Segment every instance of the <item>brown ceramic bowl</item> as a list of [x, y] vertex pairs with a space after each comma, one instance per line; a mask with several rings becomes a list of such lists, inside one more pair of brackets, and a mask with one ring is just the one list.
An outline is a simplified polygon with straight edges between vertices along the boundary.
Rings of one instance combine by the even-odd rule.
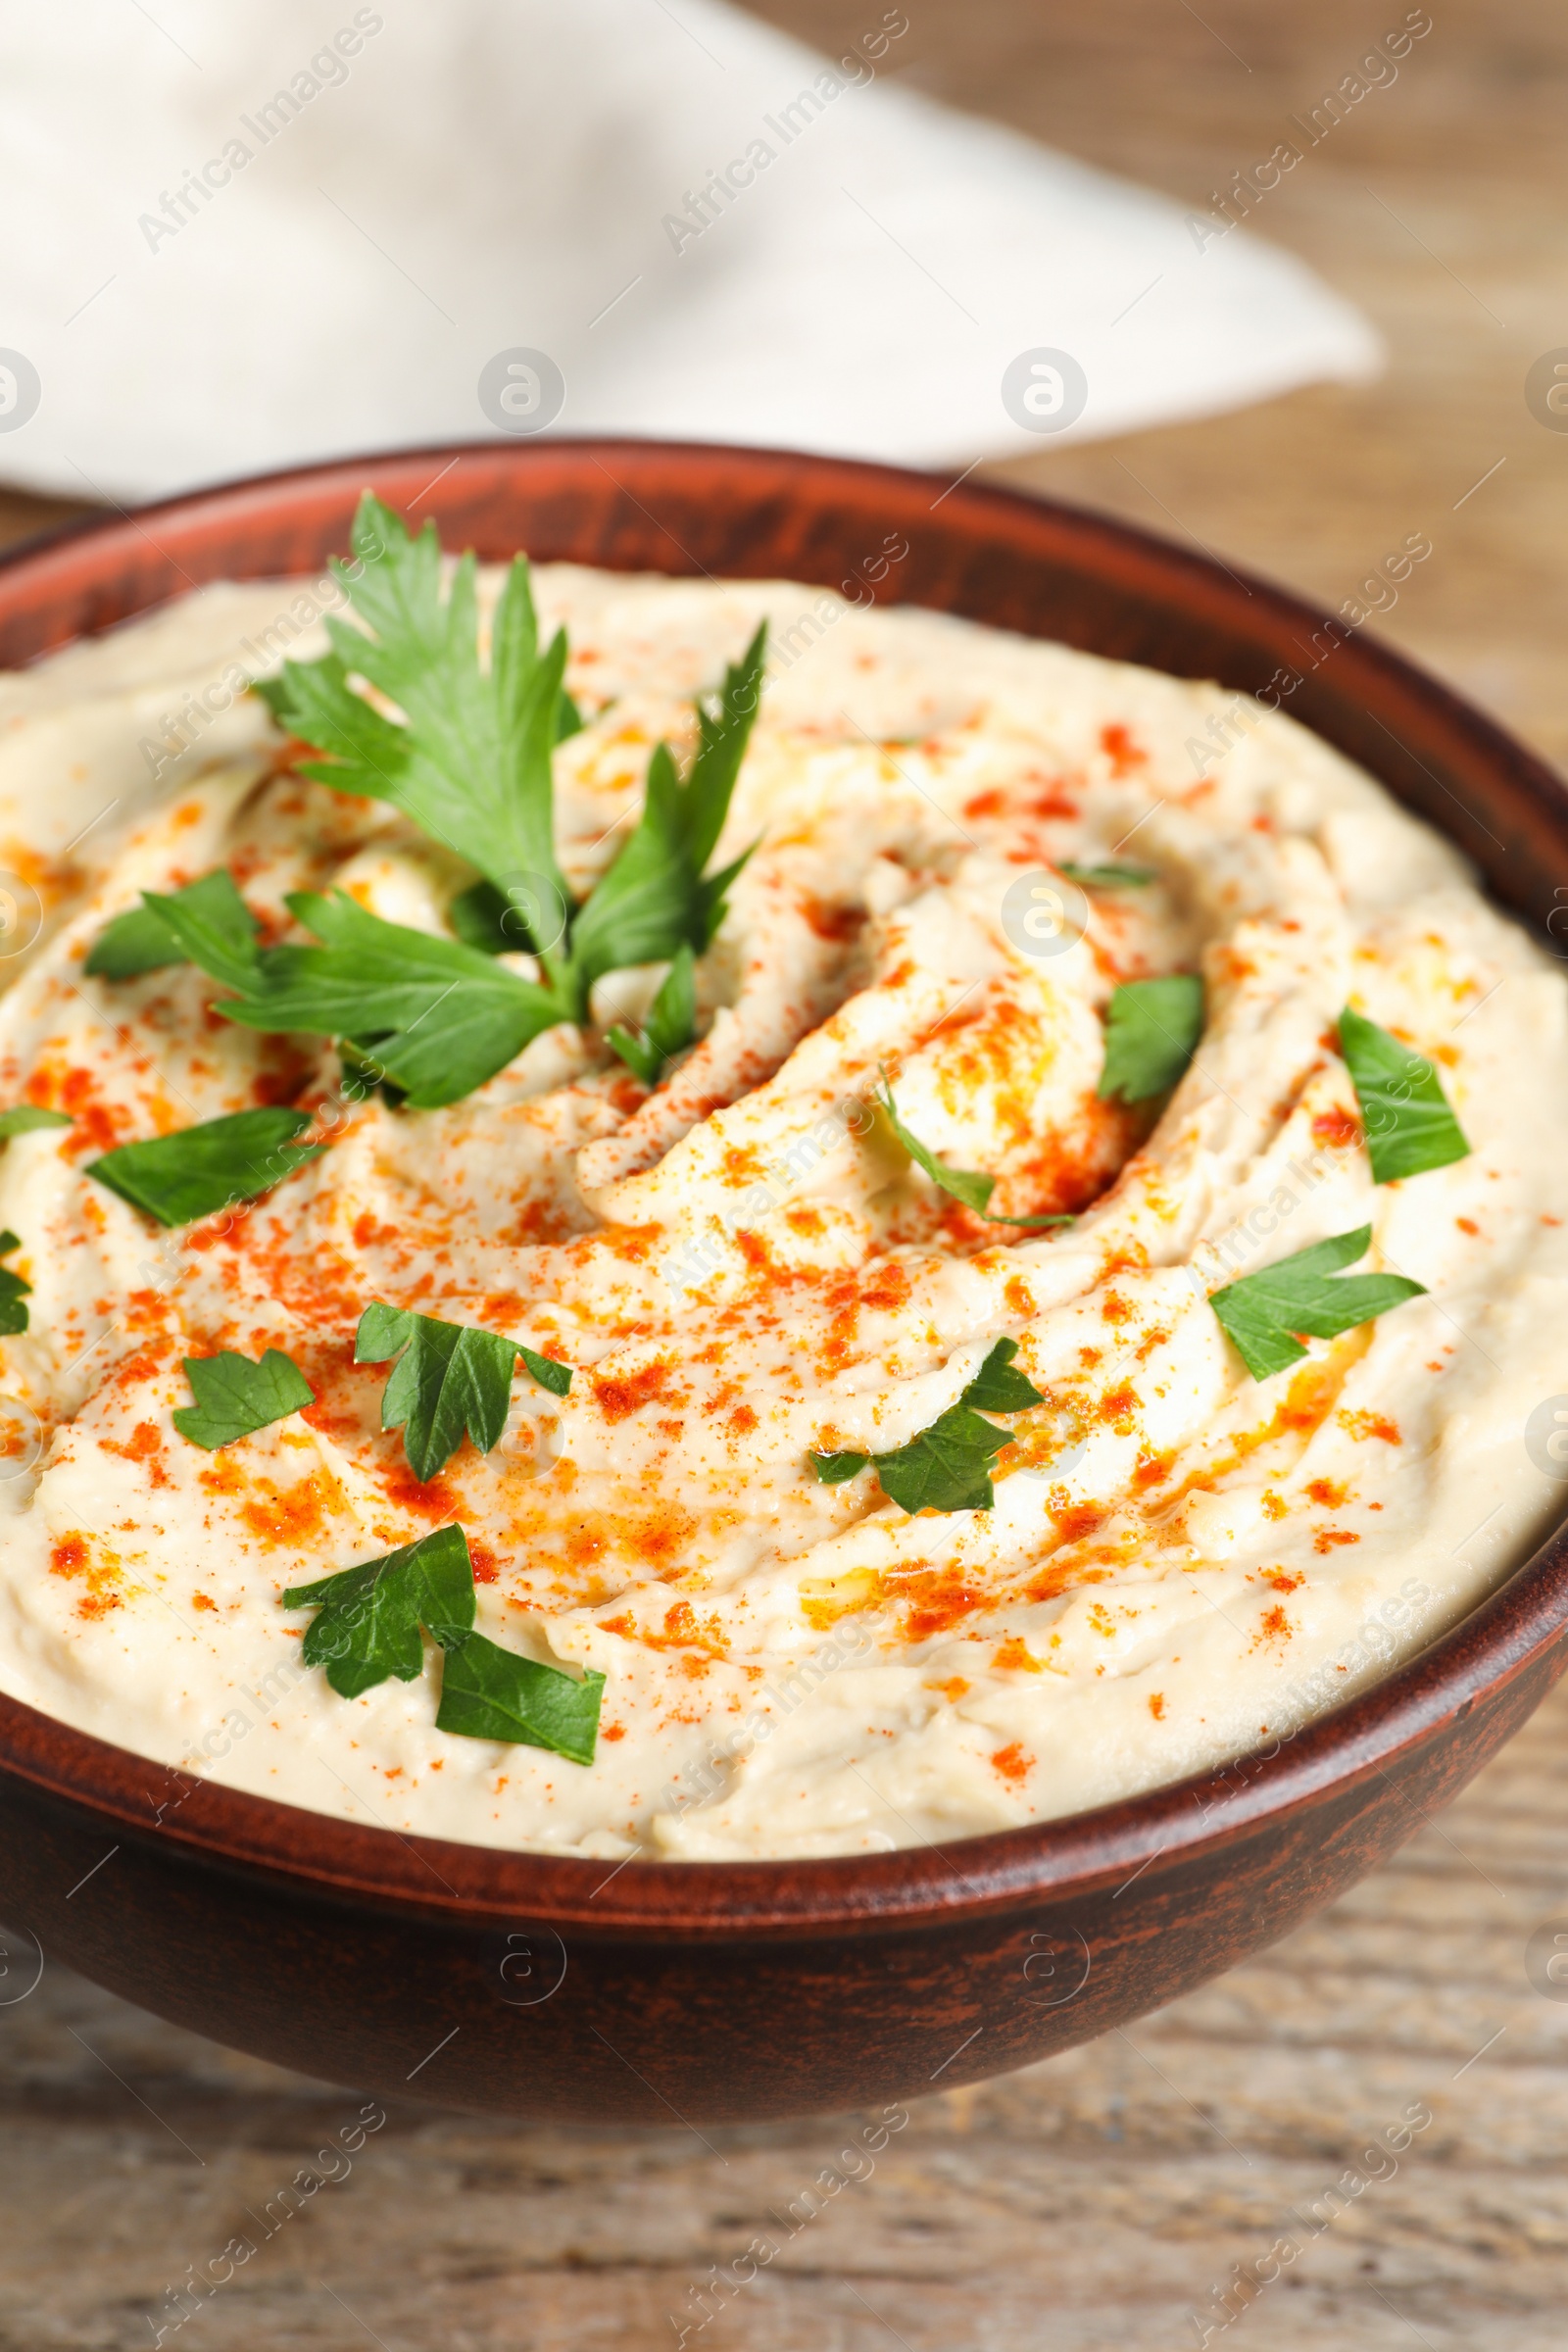
[[[754, 2120], [906, 2097], [1015, 2068], [1163, 2004], [1282, 1936], [1383, 1860], [1494, 1754], [1568, 1664], [1568, 1543], [1559, 1535], [1455, 1630], [1402, 1669], [1266, 1755], [1079, 1817], [933, 1847], [808, 1863], [608, 1866], [390, 1835], [186, 1780], [0, 1698], [0, 1910], [60, 1959], [146, 2008], [249, 2052], [382, 2094], [528, 2116], [640, 2124]], [[911, 549], [893, 576], [901, 599], [1254, 693], [1284, 669], [1301, 674], [1287, 707], [1462, 845], [1502, 901], [1544, 934], [1568, 892], [1568, 797], [1548, 770], [1469, 707], [1365, 636], [1325, 637], [1323, 616], [1277, 590], [1104, 518], [993, 490], [864, 466], [744, 450], [564, 441], [386, 456], [273, 477], [75, 528], [0, 563], [0, 664], [13, 665], [213, 578], [306, 572], [342, 548], [361, 489], [436, 518], [448, 545], [672, 572], [793, 577], [836, 587], [896, 530]]]

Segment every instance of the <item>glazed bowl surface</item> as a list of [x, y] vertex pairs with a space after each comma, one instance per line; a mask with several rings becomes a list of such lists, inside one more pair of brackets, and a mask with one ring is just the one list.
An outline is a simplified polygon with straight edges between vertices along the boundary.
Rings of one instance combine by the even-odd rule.
[[[0, 1917], [55, 1957], [146, 2008], [235, 2047], [381, 2095], [540, 2118], [647, 2125], [759, 2120], [906, 2098], [1018, 2067], [1155, 2008], [1276, 1939], [1377, 1865], [1488, 1762], [1568, 1665], [1568, 1543], [1560, 1531], [1461, 1625], [1376, 1687], [1284, 1741], [1206, 1776], [1071, 1818], [930, 1847], [815, 1862], [619, 1865], [508, 1852], [364, 1828], [176, 1775], [0, 1697]], [[399, 453], [271, 476], [81, 525], [0, 559], [0, 666], [13, 667], [213, 579], [311, 573], [341, 550], [362, 489], [437, 523], [448, 547], [685, 575], [793, 578], [860, 595], [864, 565], [895, 532], [910, 551], [879, 593], [1277, 701], [1454, 840], [1549, 950], [1568, 895], [1568, 794], [1546, 767], [1433, 678], [1276, 588], [1103, 517], [963, 481], [763, 451], [563, 440]]]

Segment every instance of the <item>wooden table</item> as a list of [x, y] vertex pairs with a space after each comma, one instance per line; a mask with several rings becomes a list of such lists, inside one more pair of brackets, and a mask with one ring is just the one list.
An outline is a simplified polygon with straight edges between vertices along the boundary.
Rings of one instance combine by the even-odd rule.
[[[1211, 2335], [1260, 2352], [1535, 2351], [1563, 2340], [1568, 2269], [1568, 2007], [1530, 1989], [1523, 1948], [1540, 1922], [1568, 1916], [1568, 1692], [1563, 1693], [1454, 1808], [1347, 1900], [1251, 1965], [1128, 2032], [994, 2085], [926, 2098], [860, 2183], [848, 2188], [690, 2345], [787, 2352], [1138, 2352], [1198, 2344], [1218, 2289], [1289, 2232], [1304, 2249], [1250, 2310]], [[1563, 531], [1568, 439], [1541, 428], [1522, 399], [1528, 364], [1568, 337], [1568, 223], [1562, 144], [1568, 20], [1549, 0], [1433, 0], [1434, 31], [1271, 199], [1259, 224], [1361, 302], [1390, 339], [1390, 369], [1368, 388], [1310, 390], [1236, 416], [1032, 458], [1004, 474], [1200, 541], [1336, 606], [1408, 530], [1427, 530], [1435, 547], [1381, 628], [1557, 758], [1568, 756]], [[407, 2107], [187, 2325], [163, 2338], [199, 2351], [554, 2352], [671, 2347], [710, 2265], [730, 2262], [845, 2144], [837, 2125], [646, 2136], [512, 2128]], [[0, 2352], [131, 2352], [178, 2316], [166, 2291], [209, 2261], [355, 2113], [357, 2099], [197, 2041], [49, 1965], [32, 1996], [0, 2012], [5, 2199], [0, 2207]], [[1048, 13], [1022, 0], [909, 0], [906, 69], [930, 90], [1200, 203], [1403, 16], [1401, 2], [1095, 0]], [[1398, 2160], [1313, 2236], [1312, 2209], [1372, 2139], [1417, 2102], [1434, 2118]], [[810, 37], [855, 36], [876, 20], [865, 0], [772, 0], [765, 13]], [[7, 501], [0, 520], [13, 534], [49, 518], [38, 504]]]

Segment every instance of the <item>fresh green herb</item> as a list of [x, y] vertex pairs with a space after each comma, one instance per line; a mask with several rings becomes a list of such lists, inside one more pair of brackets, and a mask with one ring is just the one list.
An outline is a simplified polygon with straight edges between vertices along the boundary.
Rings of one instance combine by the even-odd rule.
[[[25, 1301], [31, 1290], [31, 1285], [9, 1268], [0, 1267], [0, 1336], [16, 1336], [28, 1330], [29, 1311]], [[23, 1247], [19, 1237], [8, 1229], [0, 1233], [0, 1258]]]
[[[569, 721], [563, 702], [564, 633], [541, 653], [526, 561], [515, 560], [496, 611], [488, 670], [479, 667], [474, 556], [462, 558], [443, 602], [440, 552], [433, 521], [414, 540], [398, 517], [368, 493], [353, 524], [354, 566], [334, 566], [364, 628], [328, 617], [333, 652], [316, 663], [285, 662], [281, 676], [260, 688], [279, 723], [327, 756], [303, 771], [343, 791], [386, 799], [472, 863], [500, 897], [468, 894], [455, 926], [485, 953], [517, 943], [506, 925], [508, 885], [518, 875], [564, 910], [569, 928], [562, 942], [533, 941], [560, 1020], [583, 1020], [594, 981], [612, 969], [673, 958], [682, 943], [705, 953], [723, 915], [724, 894], [746, 858], [710, 877], [703, 873], [721, 832], [760, 697], [765, 629], [760, 628], [741, 664], [729, 668], [714, 710], [699, 707], [700, 747], [685, 784], [663, 745], [652, 755], [640, 821], [583, 906], [575, 908], [555, 853], [551, 753]], [[389, 720], [355, 688], [358, 676], [403, 710], [406, 724]]]
[[507, 1650], [475, 1631], [476, 1597], [466, 1535], [453, 1524], [390, 1553], [283, 1594], [285, 1605], [318, 1609], [301, 1649], [305, 1664], [324, 1666], [330, 1687], [344, 1697], [355, 1697], [392, 1678], [414, 1682], [422, 1670], [421, 1625], [445, 1654], [436, 1729], [452, 1734], [549, 1748], [586, 1766], [594, 1761], [604, 1675], [590, 1669], [580, 1679]]
[[821, 1484], [842, 1484], [869, 1463], [875, 1467], [884, 1492], [909, 1515], [928, 1507], [944, 1512], [993, 1508], [994, 1492], [990, 1469], [991, 1459], [1013, 1442], [1011, 1436], [981, 1416], [981, 1410], [1013, 1413], [1046, 1401], [1037, 1389], [1011, 1363], [1017, 1352], [1016, 1341], [999, 1339], [956, 1403], [906, 1446], [889, 1453], [869, 1455], [847, 1451], [810, 1457]]
[[261, 1031], [313, 1032], [349, 1040], [355, 1058], [397, 1086], [413, 1107], [435, 1107], [458, 1101], [504, 1068], [527, 1043], [564, 1017], [552, 993], [512, 973], [486, 953], [371, 915], [344, 892], [326, 897], [299, 892], [288, 899], [292, 912], [324, 944], [318, 946], [286, 945], [262, 952], [251, 987], [216, 1007], [226, 1018]]
[[[257, 925], [227, 870], [219, 868], [173, 894], [143, 893], [143, 904], [111, 920], [95, 942], [84, 963], [85, 972], [116, 981], [172, 965], [193, 960], [220, 979], [238, 973], [228, 984], [241, 987], [255, 966]], [[202, 954], [187, 944], [187, 936], [201, 940]]]
[[1435, 1066], [1381, 1027], [1347, 1006], [1338, 1019], [1340, 1045], [1359, 1101], [1374, 1182], [1383, 1184], [1447, 1165], [1468, 1155], [1471, 1149], [1446, 1099]]
[[1262, 1380], [1301, 1359], [1307, 1352], [1298, 1334], [1328, 1339], [1366, 1323], [1425, 1290], [1425, 1286], [1402, 1276], [1380, 1274], [1334, 1279], [1341, 1269], [1363, 1257], [1371, 1243], [1369, 1225], [1305, 1248], [1255, 1275], [1245, 1277], [1210, 1294], [1209, 1303], [1254, 1379]]
[[990, 1221], [1021, 1227], [1044, 1228], [1075, 1223], [1073, 1215], [1058, 1213], [1028, 1217], [993, 1215], [987, 1206], [998, 1180], [990, 1174], [953, 1169], [936, 1157], [903, 1122], [897, 1110], [886, 1069], [882, 1070], [883, 1083], [874, 1098], [886, 1116], [895, 1136], [911, 1158], [936, 1184], [972, 1212]]
[[640, 1038], [618, 1023], [607, 1033], [606, 1042], [649, 1090], [658, 1085], [667, 1062], [692, 1042], [695, 1032], [695, 959], [690, 943], [683, 943], [672, 959], [668, 973], [650, 1006]]
[[814, 1454], [810, 1457], [818, 1482], [830, 1486], [845, 1483], [866, 1467], [872, 1458], [868, 1454], [847, 1450], [825, 1455]]
[[1012, 1442], [1009, 1434], [960, 1404], [951, 1408], [906, 1446], [888, 1454], [872, 1457], [883, 1491], [909, 1515], [928, 1507], [945, 1512], [993, 1508], [994, 1493], [990, 1471], [991, 1459]]
[[451, 1648], [471, 1633], [475, 1618], [475, 1590], [465, 1531], [454, 1525], [441, 1528], [383, 1556], [283, 1593], [285, 1606], [318, 1608], [302, 1644], [305, 1664], [325, 1666], [329, 1686], [344, 1697], [354, 1697], [391, 1678], [415, 1681], [423, 1665], [420, 1624], [443, 1648]]
[[749, 849], [714, 876], [703, 874], [719, 837], [760, 697], [766, 636], [765, 623], [759, 627], [740, 664], [729, 665], [713, 710], [698, 705], [700, 745], [687, 781], [682, 784], [666, 746], [657, 746], [650, 761], [639, 823], [578, 912], [570, 933], [570, 955], [561, 973], [562, 990], [579, 1019], [594, 982], [608, 971], [673, 958], [684, 943], [701, 955], [710, 944], [725, 911], [725, 894], [752, 853]]
[[1107, 1011], [1105, 1057], [1097, 1091], [1102, 1100], [1119, 1096], [1130, 1104], [1170, 1091], [1185, 1072], [1202, 1033], [1204, 1014], [1204, 985], [1198, 975], [1177, 975], [1123, 984], [1114, 991]]
[[573, 1375], [572, 1367], [541, 1354], [519, 1343], [516, 1349], [530, 1377], [540, 1386], [557, 1396], [565, 1396], [569, 1392]]
[[979, 1411], [1013, 1414], [1046, 1402], [1043, 1396], [1014, 1364], [1019, 1344], [1005, 1337], [996, 1342], [979, 1369], [962, 1394], [961, 1402]]
[[473, 1633], [446, 1653], [436, 1729], [456, 1735], [545, 1747], [586, 1767], [595, 1757], [604, 1674], [587, 1669], [579, 1680], [556, 1668], [537, 1663]]
[[70, 1128], [74, 1122], [69, 1114], [23, 1103], [0, 1112], [0, 1143], [20, 1134], [47, 1128]]
[[[555, 855], [550, 757], [560, 732], [564, 633], [541, 653], [527, 561], [514, 561], [494, 615], [489, 668], [479, 665], [475, 556], [462, 557], [443, 599], [441, 551], [433, 520], [414, 539], [398, 516], [367, 493], [350, 534], [355, 563], [331, 566], [362, 627], [328, 616], [332, 652], [318, 662], [285, 662], [280, 676], [259, 687], [279, 724], [325, 755], [303, 771], [340, 791], [387, 800], [503, 888], [510, 875], [528, 872], [565, 887]], [[382, 715], [350, 682], [361, 677], [405, 713], [401, 724]]]
[[505, 1430], [516, 1358], [526, 1355], [531, 1376], [554, 1394], [565, 1395], [571, 1371], [522, 1349], [519, 1344], [493, 1333], [375, 1302], [363, 1312], [356, 1335], [355, 1362], [380, 1363], [398, 1359], [382, 1395], [382, 1427], [403, 1427], [406, 1455], [421, 1484], [436, 1476], [461, 1444], [466, 1430], [481, 1452], [493, 1449]]
[[1065, 877], [1083, 886], [1104, 888], [1132, 888], [1148, 886], [1158, 878], [1152, 869], [1118, 862], [1083, 863], [1068, 861], [1059, 864], [1057, 870]]
[[189, 1223], [235, 1203], [257, 1197], [318, 1155], [323, 1147], [300, 1147], [291, 1140], [313, 1124], [309, 1113], [280, 1107], [250, 1110], [223, 1116], [169, 1135], [122, 1147], [87, 1163], [84, 1171], [167, 1227]]
[[182, 1359], [196, 1403], [173, 1411], [172, 1424], [180, 1434], [203, 1448], [214, 1449], [232, 1443], [314, 1403], [316, 1395], [287, 1353], [269, 1348], [258, 1362], [228, 1350], [210, 1357]]

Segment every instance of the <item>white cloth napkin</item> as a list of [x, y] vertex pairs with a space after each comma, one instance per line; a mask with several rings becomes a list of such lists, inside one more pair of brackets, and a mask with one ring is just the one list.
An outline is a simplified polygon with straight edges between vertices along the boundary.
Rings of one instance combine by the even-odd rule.
[[927, 100], [893, 80], [908, 31], [903, 9], [865, 0], [863, 32], [826, 59], [716, 0], [74, 0], [70, 9], [8, 9], [0, 139], [0, 479], [49, 491], [125, 499], [355, 450], [548, 429], [760, 442], [940, 466], [1236, 407], [1311, 379], [1368, 372], [1379, 353], [1367, 323], [1298, 264], [1241, 230], [1194, 229], [1181, 206]]

